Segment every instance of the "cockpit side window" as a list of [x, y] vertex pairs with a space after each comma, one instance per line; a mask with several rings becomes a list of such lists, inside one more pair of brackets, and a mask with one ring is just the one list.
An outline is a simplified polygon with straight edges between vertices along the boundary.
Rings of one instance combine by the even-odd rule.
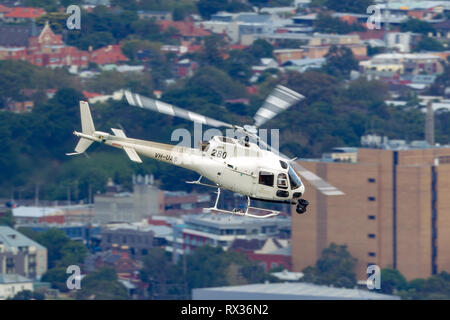
[[201, 148], [203, 152], [207, 152], [210, 146], [210, 143], [206, 141], [202, 141], [201, 146]]
[[283, 169], [287, 169], [288, 168], [288, 164], [285, 162], [281, 160], [280, 159], [280, 164]]
[[287, 175], [284, 173], [279, 173], [277, 179], [277, 185], [279, 188], [286, 189], [288, 188], [288, 184]]
[[273, 187], [274, 183], [274, 174], [266, 171], [260, 171], [259, 176], [259, 184], [265, 185], [268, 186]]
[[296, 189], [302, 185], [302, 183], [300, 179], [292, 168], [293, 167], [289, 167], [288, 176], [289, 174], [289, 179], [291, 187], [292, 190]]

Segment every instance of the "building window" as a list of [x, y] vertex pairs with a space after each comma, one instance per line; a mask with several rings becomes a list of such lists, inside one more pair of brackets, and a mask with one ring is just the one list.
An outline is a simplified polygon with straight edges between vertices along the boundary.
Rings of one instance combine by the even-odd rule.
[[375, 197], [374, 197], [368, 197], [368, 200], [372, 202], [377, 200], [376, 199]]
[[369, 215], [368, 218], [370, 220], [376, 220], [376, 216], [374, 215]]
[[375, 234], [368, 234], [368, 237], [371, 238], [375, 238], [376, 237]]
[[376, 257], [376, 253], [374, 252], [370, 252], [367, 254], [371, 257]]
[[375, 183], [376, 181], [376, 179], [374, 178], [368, 178], [368, 182], [371, 183]]

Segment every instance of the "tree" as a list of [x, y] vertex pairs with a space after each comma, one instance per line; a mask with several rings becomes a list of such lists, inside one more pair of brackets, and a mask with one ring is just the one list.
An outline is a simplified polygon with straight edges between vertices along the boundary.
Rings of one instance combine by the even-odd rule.
[[414, 18], [410, 19], [400, 25], [400, 28], [402, 32], [408, 32], [408, 31], [416, 33], [426, 34], [435, 32], [435, 30], [431, 24], [425, 21], [419, 19]]
[[450, 58], [446, 58], [449, 60], [445, 63], [444, 68], [444, 72], [440, 75], [438, 76], [434, 82], [430, 87], [428, 91], [428, 94], [435, 95], [444, 95], [446, 89], [450, 87]]
[[358, 23], [350, 24], [338, 18], [334, 18], [328, 14], [324, 14], [320, 13], [317, 18], [315, 22], [315, 28], [318, 32], [327, 33], [347, 34], [353, 31], [365, 31], [364, 27]]
[[38, 234], [35, 240], [36, 241], [47, 249], [48, 255], [48, 265], [50, 269], [57, 265], [58, 261], [62, 258], [63, 254], [62, 253], [62, 249], [70, 240], [63, 231], [53, 228]]
[[435, 39], [428, 37], [423, 37], [417, 44], [414, 49], [415, 52], [428, 51], [444, 51], [446, 50], [442, 43]]
[[403, 290], [407, 288], [407, 282], [405, 278], [399, 271], [395, 269], [383, 268], [381, 271], [381, 292], [388, 294], [392, 294], [395, 290], [399, 291]]
[[151, 248], [144, 260], [144, 267], [140, 272], [140, 276], [143, 281], [149, 284], [148, 293], [151, 299], [177, 299], [186, 298], [186, 292], [184, 292], [184, 282], [183, 275], [179, 266], [173, 265], [170, 256], [166, 253], [164, 249], [158, 248]]
[[19, 292], [13, 297], [8, 299], [11, 300], [44, 300], [44, 296], [42, 294], [28, 290], [23, 290]]
[[353, 288], [356, 284], [356, 276], [354, 269], [357, 261], [347, 250], [346, 245], [338, 245], [331, 243], [328, 248], [324, 249], [320, 258], [317, 262], [315, 267], [308, 267], [303, 270], [304, 276], [302, 279], [303, 282], [310, 282], [323, 285], [332, 285], [338, 287]]
[[41, 281], [51, 283], [52, 288], [53, 288], [57, 289], [62, 292], [65, 292], [70, 291], [69, 290], [67, 286], [67, 280], [70, 275], [66, 272], [66, 267], [56, 267], [48, 270], [42, 277]]
[[331, 10], [341, 12], [345, 12], [360, 13], [365, 14], [368, 7], [373, 4], [373, 0], [361, 0], [357, 1], [351, 0], [311, 0], [311, 6], [316, 7], [325, 7]]
[[324, 67], [324, 69], [328, 74], [339, 77], [343, 77], [348, 78], [352, 70], [358, 70], [358, 61], [354, 58], [352, 50], [346, 47], [333, 45], [329, 50], [329, 52], [325, 55], [327, 62]]
[[13, 215], [11, 210], [8, 210], [5, 215], [0, 215], [0, 226], [6, 226], [13, 227], [14, 225], [14, 220]]
[[258, 39], [253, 42], [251, 46], [244, 50], [246, 51], [252, 55], [258, 62], [262, 58], [269, 58], [273, 57], [273, 51], [274, 49], [272, 44], [271, 44], [267, 41], [263, 39]]
[[82, 242], [76, 241], [70, 241], [64, 245], [61, 249], [61, 255], [62, 255], [61, 259], [58, 263], [58, 265], [65, 267], [72, 265], [77, 265], [83, 263], [84, 260], [88, 253], [86, 246]]
[[76, 292], [77, 299], [84, 300], [125, 300], [130, 298], [125, 287], [118, 280], [116, 272], [113, 268], [103, 267], [85, 276], [81, 282], [81, 289]]

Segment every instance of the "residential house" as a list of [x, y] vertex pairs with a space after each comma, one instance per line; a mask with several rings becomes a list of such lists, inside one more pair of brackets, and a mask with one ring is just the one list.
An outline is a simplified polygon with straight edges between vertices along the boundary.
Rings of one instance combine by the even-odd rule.
[[230, 249], [236, 251], [241, 252], [246, 254], [250, 260], [257, 262], [262, 266], [266, 272], [278, 267], [282, 267], [287, 270], [291, 270], [292, 267], [291, 262], [289, 240], [270, 237], [269, 238], [260, 240], [258, 239], [235, 239], [230, 246]]
[[0, 19], [2, 20], [4, 19], [4, 15], [12, 11], [12, 8], [5, 6], [1, 4], [0, 5]]
[[196, 26], [194, 22], [190, 21], [173, 21], [161, 20], [157, 22], [160, 26], [162, 32], [166, 31], [170, 28], [176, 30], [174, 36], [178, 38], [183, 41], [196, 42], [200, 41], [203, 38], [211, 34], [210, 32], [200, 27]]
[[140, 19], [154, 19], [157, 21], [172, 21], [172, 13], [169, 11], [149, 11], [141, 10], [137, 12]]
[[195, 72], [198, 67], [198, 65], [196, 62], [186, 58], [179, 61], [174, 65], [175, 72], [173, 73], [175, 74], [180, 78], [189, 77], [193, 76]]
[[443, 66], [441, 62], [441, 58], [438, 56], [426, 53], [417, 53], [413, 54], [403, 53], [388, 53], [384, 54], [380, 54], [376, 55], [370, 60], [360, 62], [360, 65], [366, 74], [374, 74], [374, 72], [383, 72], [387, 71], [399, 74], [438, 74], [443, 72]]
[[33, 291], [33, 281], [30, 279], [20, 275], [16, 274], [0, 274], [0, 300], [5, 300], [13, 297], [18, 293], [25, 290]]
[[108, 45], [108, 46], [100, 48], [89, 53], [89, 61], [100, 65], [111, 64], [130, 60], [123, 54], [120, 45]]
[[24, 7], [16, 7], [11, 9], [10, 11], [3, 14], [3, 20], [6, 22], [11, 23], [17, 23], [30, 21], [39, 17], [45, 14], [44, 10], [40, 8]]

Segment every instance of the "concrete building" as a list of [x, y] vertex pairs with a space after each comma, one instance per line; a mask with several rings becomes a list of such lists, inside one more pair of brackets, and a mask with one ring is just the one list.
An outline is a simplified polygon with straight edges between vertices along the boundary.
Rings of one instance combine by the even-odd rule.
[[330, 243], [345, 244], [352, 255], [358, 259], [355, 271], [359, 280], [367, 279], [366, 272], [368, 265], [376, 264], [382, 268], [386, 267], [398, 269], [408, 280], [416, 278], [425, 278], [445, 270], [450, 272], [450, 197], [450, 148], [432, 148], [424, 144], [415, 143], [416, 148], [403, 143], [395, 147], [395, 141], [390, 142], [391, 149], [356, 149], [353, 161], [341, 162], [337, 159], [323, 159], [307, 161], [300, 161], [301, 165], [322, 177], [344, 192], [344, 196], [326, 197], [305, 181], [306, 187], [305, 198], [311, 202], [307, 214], [299, 215], [293, 212], [292, 239], [292, 249], [293, 271], [300, 271], [309, 266], [315, 265], [322, 252]]
[[[174, 234], [175, 238], [171, 245], [175, 243], [183, 251], [189, 252], [202, 245], [220, 246], [227, 250], [235, 239], [258, 239], [262, 240], [279, 235], [283, 227], [290, 226], [290, 219], [286, 217], [281, 216], [269, 219], [256, 220], [251, 218], [239, 216], [234, 216], [230, 219], [229, 215], [219, 215], [206, 214], [202, 215], [189, 215], [183, 216], [184, 224], [175, 226]], [[173, 249], [168, 248], [169, 252]]]
[[438, 56], [426, 53], [416, 53], [412, 54], [402, 53], [386, 53], [384, 54], [379, 54], [374, 56], [371, 60], [361, 61], [360, 64], [365, 73], [370, 73], [371, 71], [382, 72], [386, 71], [401, 74], [438, 74], [443, 72], [443, 67], [440, 56]]
[[[167, 237], [172, 236], [172, 228], [166, 225], [157, 225], [151, 224], [144, 220], [144, 221], [136, 223], [116, 223], [108, 224], [102, 227], [101, 236], [101, 249], [104, 251], [109, 250], [113, 250], [114, 248], [126, 246], [129, 252], [133, 258], [141, 258], [146, 255], [151, 248], [165, 246], [167, 242]], [[150, 222], [155, 223], [152, 219]]]
[[93, 223], [105, 224], [111, 222], [138, 222], [151, 216], [159, 213], [159, 204], [163, 194], [157, 187], [153, 185], [153, 180], [151, 176], [133, 176], [133, 193], [125, 192], [115, 193], [117, 192], [109, 192], [105, 194], [95, 195], [94, 200], [94, 214]]
[[41, 232], [45, 232], [51, 229], [55, 228], [62, 231], [72, 240], [77, 241], [81, 241], [86, 244], [90, 244], [93, 238], [100, 236], [101, 227], [97, 225], [93, 225], [86, 223], [65, 223], [61, 224], [57, 223], [33, 223], [27, 224], [16, 225], [16, 228], [23, 227], [28, 228], [38, 233]]
[[26, 290], [33, 291], [33, 282], [32, 280], [17, 274], [0, 274], [0, 300], [5, 300], [9, 298], [13, 297], [19, 292]]
[[9, 227], [0, 226], [0, 274], [5, 274], [9, 275], [16, 274], [29, 278], [38, 279], [47, 271], [47, 249], [34, 241], [24, 236], [24, 235]]
[[254, 284], [238, 286], [193, 289], [192, 294], [193, 300], [400, 300], [397, 296], [381, 294], [365, 290], [357, 289], [336, 288], [305, 283], [268, 283], [266, 284]]

